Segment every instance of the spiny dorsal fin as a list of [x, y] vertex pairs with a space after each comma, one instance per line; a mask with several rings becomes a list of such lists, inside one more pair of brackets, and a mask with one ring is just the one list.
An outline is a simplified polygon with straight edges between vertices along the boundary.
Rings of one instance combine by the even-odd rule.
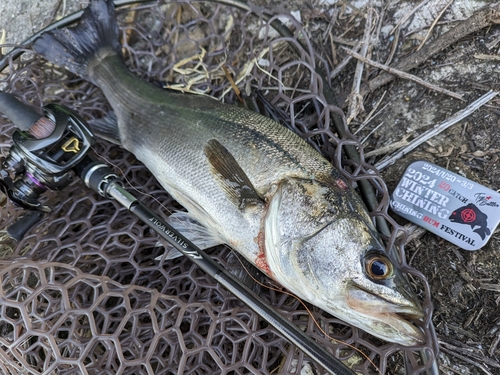
[[216, 176], [218, 182], [228, 197], [238, 208], [243, 209], [249, 205], [259, 204], [263, 202], [259, 196], [245, 173], [234, 158], [232, 154], [219, 142], [215, 138], [208, 141], [204, 151], [210, 165], [212, 173]]

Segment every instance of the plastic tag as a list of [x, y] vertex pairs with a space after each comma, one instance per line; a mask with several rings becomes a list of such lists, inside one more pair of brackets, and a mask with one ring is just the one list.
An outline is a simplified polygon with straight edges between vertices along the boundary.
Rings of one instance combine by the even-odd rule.
[[392, 195], [390, 204], [393, 211], [410, 221], [428, 230], [466, 250], [478, 250], [486, 244], [500, 221], [500, 193], [494, 191], [448, 170], [431, 163], [423, 161], [417, 161], [408, 166]]

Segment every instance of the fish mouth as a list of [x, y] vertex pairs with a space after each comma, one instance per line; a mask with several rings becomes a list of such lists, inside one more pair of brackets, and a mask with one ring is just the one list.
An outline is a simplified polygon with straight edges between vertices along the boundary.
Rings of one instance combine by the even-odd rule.
[[420, 305], [411, 299], [405, 298], [400, 294], [396, 293], [382, 296], [366, 289], [359, 285], [352, 283], [347, 287], [347, 296], [346, 301], [349, 308], [355, 311], [359, 314], [363, 329], [368, 332], [388, 341], [397, 343], [407, 346], [419, 345], [425, 343], [425, 338], [421, 329], [412, 323], [412, 321], [422, 321], [424, 313]]

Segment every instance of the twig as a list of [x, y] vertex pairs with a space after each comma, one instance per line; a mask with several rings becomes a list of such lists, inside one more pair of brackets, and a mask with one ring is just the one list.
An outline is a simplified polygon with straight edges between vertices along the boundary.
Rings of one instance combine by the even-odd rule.
[[488, 353], [491, 355], [489, 356], [493, 356], [493, 354], [497, 347], [500, 342], [500, 332], [497, 332], [496, 337], [496, 338], [492, 343], [488, 351]]
[[396, 52], [399, 41], [399, 35], [400, 33], [398, 28], [398, 30], [394, 35], [394, 39], [391, 46], [391, 50], [387, 59], [385, 63], [385, 65], [389, 65], [391, 63], [395, 53]]
[[493, 375], [491, 372], [482, 365], [466, 357], [445, 348], [441, 347], [441, 349], [442, 351], [451, 355], [462, 360], [475, 366], [481, 369], [485, 374], [489, 375]]
[[327, 28], [323, 34], [321, 40], [326, 40], [326, 38], [330, 35], [331, 37], [331, 31], [334, 25], [338, 18], [340, 11], [338, 8], [335, 8], [330, 18], [328, 27]]
[[340, 0], [339, 3], [340, 4], [344, 6], [349, 7], [352, 11], [354, 13], [357, 15], [359, 15], [364, 16], [365, 14], [360, 9], [353, 5], [349, 1], [345, 0]]
[[222, 65], [222, 69], [224, 72], [226, 76], [237, 97], [242, 104], [244, 102], [241, 95], [241, 92], [235, 83], [228, 68], [224, 65]]
[[[409, 223], [404, 226], [404, 230], [408, 233], [408, 236], [406, 240], [406, 244], [419, 238], [424, 235], [427, 231], [427, 230], [415, 224], [413, 224]], [[421, 249], [420, 245], [412, 255], [409, 260], [408, 263], [410, 265], [412, 264], [414, 259]]]
[[[353, 84], [353, 88], [349, 100], [349, 104], [347, 117], [346, 121], [348, 125], [357, 115], [362, 106], [363, 97], [360, 93], [361, 80], [363, 75], [364, 63], [360, 60], [357, 64]], [[361, 56], [366, 56], [369, 46], [369, 42], [371, 33], [372, 25], [372, 16], [374, 11], [371, 7], [368, 11], [361, 50]]]
[[476, 54], [475, 53], [474, 58], [482, 60], [493, 60], [500, 61], [500, 56], [496, 55], [480, 54]]
[[[282, 85], [284, 84], [279, 81], [276, 77], [272, 76], [269, 72], [265, 71], [258, 65], [258, 61], [264, 57], [269, 51], [269, 47], [266, 47], [260, 52], [258, 56], [251, 60], [246, 63], [240, 71], [239, 75], [236, 79], [235, 82], [236, 85], [240, 84], [251, 72], [255, 65], [259, 69], [264, 71], [266, 75], [271, 76], [269, 77], [275, 79]], [[232, 89], [232, 87], [227, 87], [224, 91], [221, 96], [222, 98], [229, 93]]]
[[374, 128], [360, 143], [363, 144], [367, 141], [370, 136], [384, 124], [384, 122], [382, 122]]
[[439, 340], [440, 347], [445, 347], [449, 349], [449, 350], [453, 350], [471, 358], [481, 361], [484, 364], [486, 364], [495, 368], [500, 368], [500, 364], [495, 360], [488, 358], [482, 353], [482, 349], [476, 349], [465, 345], [461, 343], [459, 344], [465, 347], [456, 346], [445, 341]]
[[425, 44], [429, 38], [434, 28], [439, 20], [448, 8], [454, 1], [455, 0], [450, 0], [444, 7], [432, 23], [429, 29], [420, 45], [418, 46], [417, 51], [421, 49]]
[[406, 146], [411, 142], [407, 141], [407, 139], [411, 136], [408, 134], [402, 140], [395, 142], [383, 147], [378, 148], [372, 151], [368, 152], [365, 153], [365, 158], [371, 157], [374, 156], [383, 155], [394, 151]]
[[61, 6], [61, 4], [65, 4], [64, 5], [62, 14], [64, 15], [65, 10], [66, 6], [66, 1], [63, 2], [63, 0], [58, 0], [57, 4], [55, 6], [49, 19], [50, 19], [50, 22], [48, 23], [53, 23], [56, 19], [58, 11]]
[[378, 108], [385, 96], [387, 92], [387, 89], [382, 95], [376, 104], [373, 108], [360, 126], [354, 133], [355, 136], [358, 132], [359, 132], [377, 115], [384, 109], [386, 108], [389, 103], [386, 104], [374, 117], [374, 113]]
[[490, 91], [465, 108], [457, 112], [446, 120], [430, 129], [419, 136], [412, 141], [411, 144], [387, 158], [377, 163], [375, 166], [379, 171], [391, 165], [396, 161], [429, 139], [435, 136], [448, 128], [452, 125], [460, 121], [468, 116], [495, 97], [499, 93], [492, 91]]
[[481, 282], [480, 287], [481, 289], [486, 290], [497, 292], [500, 292], [500, 284], [482, 283]]
[[[6, 40], [6, 35], [7, 33], [5, 29], [3, 28], [2, 27], [1, 34], [2, 32], [0, 39], [0, 46], [5, 44]], [[5, 55], [4, 51], [4, 47], [0, 47], [0, 56], [1, 56]]]
[[[451, 45], [465, 36], [475, 32], [490, 25], [500, 23], [500, 3], [497, 3], [489, 5], [479, 10], [466, 20], [460, 23], [455, 27], [414, 53], [401, 59], [394, 67], [402, 71], [408, 71], [419, 66], [429, 58]], [[371, 81], [366, 85], [364, 85], [361, 94], [364, 95], [388, 83], [395, 77], [387, 73], [383, 73]]]
[[[412, 35], [420, 32], [429, 28], [432, 24], [431, 22], [431, 25], [423, 25], [420, 27], [411, 30], [407, 30], [405, 34], [403, 34], [405, 39]], [[465, 21], [469, 18], [456, 18], [452, 20], [450, 20], [438, 21], [436, 25], [442, 26], [445, 25], [457, 24], [461, 22]], [[415, 37], [415, 39], [423, 39], [420, 37]]]
[[349, 41], [349, 40], [331, 35], [330, 36], [330, 37], [332, 41], [333, 42], [344, 45], [352, 46], [356, 46], [357, 42], [353, 41]]
[[376, 43], [378, 44], [382, 41], [380, 41], [380, 36], [381, 30], [383, 25], [386, 12], [389, 7], [390, 7], [393, 0], [388, 0], [387, 2], [380, 12], [376, 29], [377, 29], [375, 36]]
[[490, 50], [496, 46], [500, 41], [500, 36], [499, 36], [489, 43], [486, 44], [486, 47]]
[[416, 6], [413, 10], [405, 15], [396, 25], [391, 32], [391, 34], [397, 29], [405, 23], [415, 12], [430, 1], [431, 0], [423, 0], [420, 4]]
[[437, 86], [427, 82], [415, 76], [397, 69], [393, 68], [387, 66], [364, 57], [357, 53], [344, 47], [342, 47], [346, 52], [348, 54], [370, 65], [383, 70], [389, 73], [405, 79], [410, 80], [430, 89], [450, 96], [457, 99], [463, 100], [463, 95], [451, 91]]
[[[337, 76], [340, 74], [340, 73], [348, 63], [352, 60], [352, 56], [346, 56], [342, 61], [341, 63], [336, 66], [334, 70], [330, 72], [329, 79], [332, 80]], [[353, 49], [357, 52], [361, 47], [360, 44], [359, 44]]]
[[443, 364], [439, 364], [439, 369], [442, 370], [447, 370], [452, 372], [458, 375], [463, 375], [463, 372], [456, 370]]

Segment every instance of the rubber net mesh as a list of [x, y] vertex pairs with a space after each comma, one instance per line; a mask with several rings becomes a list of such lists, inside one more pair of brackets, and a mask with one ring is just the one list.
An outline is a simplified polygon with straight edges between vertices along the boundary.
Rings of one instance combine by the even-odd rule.
[[[324, 372], [251, 310], [185, 258], [163, 261], [154, 260], [165, 252], [156, 235], [144, 224], [116, 203], [100, 197], [76, 179], [62, 191], [44, 193], [45, 203], [53, 207], [53, 212], [16, 244], [7, 237], [5, 229], [25, 213], [3, 197], [1, 210], [0, 315], [0, 371], [4, 374], [28, 373], [33, 374], [175, 374], [245, 374], [249, 373], [280, 374], [308, 371]], [[387, 219], [392, 232], [386, 243], [396, 248], [424, 304], [426, 319], [421, 325], [429, 342], [425, 346], [405, 348], [379, 340], [309, 305], [309, 313], [298, 300], [278, 291], [261, 288], [260, 295], [350, 367], [363, 374], [378, 373], [366, 356], [384, 373], [420, 373], [428, 367], [423, 359], [435, 357], [435, 339], [430, 321], [431, 307], [427, 282], [421, 274], [406, 265], [402, 242], [395, 239], [399, 228], [387, 214], [388, 191], [379, 175], [364, 162], [357, 164], [344, 157], [344, 148], [353, 144], [363, 157], [360, 145], [350, 133], [339, 139], [330, 119], [339, 110], [324, 100], [321, 80], [315, 72], [316, 63], [328, 71], [328, 66], [314, 52], [313, 46], [297, 22], [285, 13], [279, 13], [280, 19], [291, 27], [294, 36], [280, 38], [258, 8], [255, 13], [242, 11], [230, 6], [203, 2], [169, 4], [161, 2], [118, 10], [124, 55], [131, 70], [145, 79], [174, 88], [211, 95], [227, 102], [239, 101], [227, 77], [231, 76], [243, 93], [261, 92], [272, 105], [288, 115], [289, 126], [328, 158], [352, 181], [369, 180], [374, 187], [381, 203], [371, 215]], [[0, 89], [14, 93], [24, 102], [38, 108], [51, 102], [68, 106], [88, 121], [105, 116], [110, 107], [97, 88], [62, 69], [52, 66], [27, 49], [22, 56], [11, 60], [0, 76]], [[163, 215], [180, 207], [163, 190], [148, 170], [129, 153], [105, 141], [98, 141], [95, 150], [113, 164], [128, 183], [127, 188], [147, 205]], [[8, 118], [0, 117], [2, 156], [8, 155], [13, 127]], [[231, 251], [224, 246], [208, 250], [213, 258], [225, 266]], [[331, 338], [316, 327], [316, 322]]]

